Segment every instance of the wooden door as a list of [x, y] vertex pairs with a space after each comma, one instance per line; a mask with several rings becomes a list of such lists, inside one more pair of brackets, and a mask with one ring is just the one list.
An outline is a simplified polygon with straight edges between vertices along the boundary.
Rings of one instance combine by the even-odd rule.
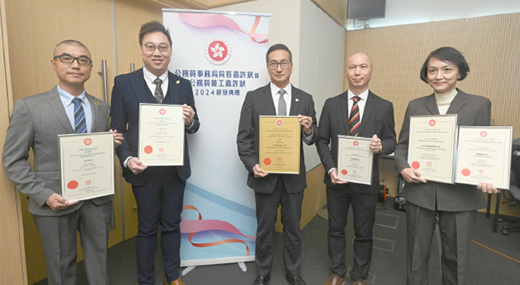
[[[112, 85], [115, 69], [112, 12], [113, 0], [48, 0], [44, 1], [22, 0], [6, 0], [7, 28], [9, 39], [13, 100], [40, 93], [50, 89], [59, 82], [51, 66], [51, 61], [55, 45], [61, 41], [67, 39], [79, 40], [87, 46], [91, 52], [94, 66], [90, 79], [86, 84], [87, 92], [103, 100], [104, 96], [103, 77], [96, 72], [101, 69], [101, 60], [106, 58], [108, 70], [108, 83]], [[46, 277], [46, 272], [41, 243], [37, 229], [27, 209], [28, 199], [22, 196], [22, 207], [28, 277], [30, 285]], [[114, 244], [122, 241], [121, 224], [121, 215], [116, 215], [115, 224], [115, 230], [110, 233], [110, 243]], [[121, 212], [118, 192], [114, 202], [116, 214]], [[81, 250], [78, 256], [81, 260]]]

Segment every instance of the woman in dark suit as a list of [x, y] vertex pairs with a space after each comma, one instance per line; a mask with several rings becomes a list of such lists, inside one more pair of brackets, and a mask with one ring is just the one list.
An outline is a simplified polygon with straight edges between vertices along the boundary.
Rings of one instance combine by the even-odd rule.
[[438, 183], [426, 181], [418, 170], [412, 169], [407, 161], [410, 117], [421, 115], [457, 114], [458, 125], [473, 126], [488, 126], [490, 122], [491, 103], [489, 99], [479, 96], [467, 94], [456, 88], [457, 81], [463, 80], [469, 71], [469, 67], [463, 55], [457, 50], [451, 47], [442, 47], [430, 53], [423, 65], [421, 71], [421, 79], [432, 87], [434, 94], [413, 100], [408, 105], [395, 154], [395, 161], [396, 169], [406, 181], [404, 189], [404, 196], [407, 201], [407, 284], [428, 284], [428, 265], [430, 250], [436, 222], [438, 217], [442, 248], [441, 258], [442, 284], [464, 284], [467, 272], [466, 267], [470, 242], [470, 236], [477, 210], [486, 207], [483, 193], [495, 193], [499, 191], [491, 184], [483, 182], [476, 187], [471, 185]]

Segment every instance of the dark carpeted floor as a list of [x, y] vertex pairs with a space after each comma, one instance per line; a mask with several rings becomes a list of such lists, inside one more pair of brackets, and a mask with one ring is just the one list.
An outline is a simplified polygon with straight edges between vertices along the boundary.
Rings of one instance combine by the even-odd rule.
[[[469, 266], [467, 285], [492, 284], [520, 284], [520, 233], [511, 233], [508, 237], [491, 231], [491, 219], [486, 219], [484, 214], [478, 213], [473, 233], [473, 240], [470, 251]], [[389, 200], [386, 208], [378, 206], [374, 236], [374, 246], [373, 257], [368, 284], [388, 285], [405, 284], [405, 213], [393, 209], [393, 201]], [[302, 267], [302, 276], [308, 285], [322, 285], [329, 276], [327, 246], [327, 221], [317, 216], [302, 230], [304, 255]], [[219, 285], [250, 285], [256, 275], [254, 262], [246, 263], [247, 271], [243, 272], [237, 264], [199, 266], [181, 278], [188, 285], [214, 284]], [[115, 285], [124, 284], [137, 284], [135, 248], [135, 237], [111, 248], [109, 254], [110, 283]], [[289, 284], [285, 281], [282, 251], [282, 235], [277, 232], [275, 243], [275, 257], [271, 277], [270, 285]], [[430, 284], [441, 284], [440, 277], [440, 261], [438, 245], [434, 238], [430, 260]], [[156, 262], [156, 284], [161, 285], [164, 276], [161, 263], [161, 256], [157, 253]], [[353, 257], [351, 241], [347, 245], [347, 254], [346, 258], [347, 266], [351, 266]], [[79, 285], [88, 284], [84, 274], [84, 268], [80, 262], [79, 271]], [[348, 240], [352, 241], [353, 233], [350, 215], [347, 230]], [[44, 280], [36, 284], [42, 285], [48, 283]]]

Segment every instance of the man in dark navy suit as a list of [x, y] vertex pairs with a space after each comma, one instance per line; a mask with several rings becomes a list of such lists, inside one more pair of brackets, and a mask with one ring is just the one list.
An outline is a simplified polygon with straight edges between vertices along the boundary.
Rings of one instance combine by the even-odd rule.
[[189, 81], [173, 74], [167, 70], [172, 54], [172, 41], [168, 30], [160, 22], [150, 22], [144, 24], [141, 28], [139, 36], [140, 50], [144, 64], [143, 68], [131, 73], [122, 75], [116, 77], [112, 95], [111, 115], [112, 119], [112, 128], [122, 133], [125, 139], [123, 144], [115, 149], [123, 167], [123, 176], [132, 186], [138, 210], [137, 260], [138, 268], [138, 284], [155, 284], [154, 267], [154, 262], [159, 226], [161, 230], [161, 244], [165, 274], [164, 285], [177, 285], [184, 284], [179, 277], [180, 258], [179, 253], [181, 235], [180, 230], [180, 225], [185, 183], [191, 174], [188, 147], [185, 139], [184, 166], [163, 166], [147, 167], [137, 158], [138, 148], [139, 103], [177, 104], [183, 105], [183, 116], [186, 133], [194, 133], [198, 130], [200, 125], [194, 103], [192, 88]]

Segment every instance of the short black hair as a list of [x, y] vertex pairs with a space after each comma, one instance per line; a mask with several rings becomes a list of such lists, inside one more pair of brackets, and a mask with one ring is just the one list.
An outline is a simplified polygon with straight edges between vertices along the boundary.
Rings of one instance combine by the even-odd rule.
[[270, 53], [276, 50], [284, 50], [288, 52], [289, 54], [289, 60], [292, 64], [292, 54], [288, 47], [286, 45], [279, 43], [274, 45], [269, 48], [266, 54], [266, 63], [269, 63], [269, 59], [268, 57]]
[[461, 52], [456, 49], [452, 47], [442, 47], [431, 52], [423, 64], [420, 74], [421, 80], [428, 83], [427, 75], [428, 69], [429, 60], [432, 58], [436, 58], [442, 61], [451, 63], [457, 65], [459, 72], [460, 78], [458, 78], [458, 81], [461, 81], [465, 79], [467, 75], [470, 70], [469, 66]]
[[164, 34], [167, 38], [171, 46], [173, 45], [169, 30], [161, 23], [157, 21], [153, 21], [145, 23], [144, 23], [141, 27], [139, 34], [139, 44], [142, 45], [142, 43], [143, 39], [146, 34], [156, 32], [160, 32]]
[[67, 45], [80, 47], [85, 48], [91, 57], [91, 54], [89, 50], [84, 44], [79, 41], [71, 39], [67, 39], [62, 41], [56, 45], [53, 52], [53, 56], [56, 56], [57, 54], [58, 48], [62, 45]]

